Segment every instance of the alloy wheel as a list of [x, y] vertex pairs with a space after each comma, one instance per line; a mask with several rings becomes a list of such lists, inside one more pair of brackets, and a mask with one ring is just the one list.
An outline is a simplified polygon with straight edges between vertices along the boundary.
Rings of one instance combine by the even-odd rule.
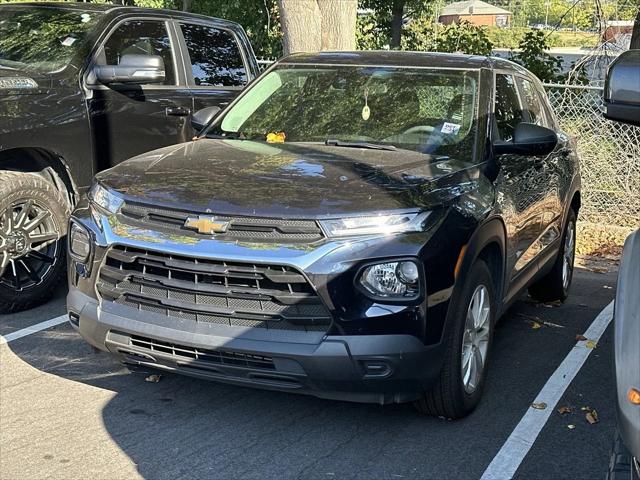
[[463, 337], [461, 365], [462, 380], [466, 393], [473, 394], [481, 380], [487, 357], [489, 343], [491, 323], [491, 305], [489, 292], [486, 286], [480, 284], [475, 290], [471, 298], [467, 311]]
[[57, 255], [59, 246], [60, 228], [56, 223], [49, 209], [34, 200], [29, 199], [16, 201], [7, 207], [0, 215], [0, 283], [16, 291], [22, 291], [40, 284], [46, 277], [57, 261]]
[[562, 281], [563, 289], [567, 290], [568, 289], [574, 264], [575, 250], [575, 223], [571, 220], [567, 226], [565, 237], [563, 256], [562, 275]]

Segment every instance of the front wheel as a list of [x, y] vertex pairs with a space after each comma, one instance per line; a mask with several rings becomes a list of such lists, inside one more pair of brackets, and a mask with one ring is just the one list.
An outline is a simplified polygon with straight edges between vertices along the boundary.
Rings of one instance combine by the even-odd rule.
[[30, 308], [47, 300], [52, 294], [54, 288], [62, 278], [65, 266], [65, 246], [63, 239], [66, 233], [67, 223], [70, 212], [69, 205], [62, 194], [52, 184], [36, 174], [18, 172], [0, 171], [0, 313], [9, 313]]
[[485, 381], [493, 330], [495, 311], [495, 295], [492, 278], [488, 267], [484, 261], [478, 260], [472, 267], [465, 280], [460, 295], [453, 299], [447, 322], [450, 326], [446, 340], [445, 361], [440, 376], [432, 390], [425, 393], [415, 404], [419, 412], [450, 418], [461, 418], [470, 413], [480, 401]]

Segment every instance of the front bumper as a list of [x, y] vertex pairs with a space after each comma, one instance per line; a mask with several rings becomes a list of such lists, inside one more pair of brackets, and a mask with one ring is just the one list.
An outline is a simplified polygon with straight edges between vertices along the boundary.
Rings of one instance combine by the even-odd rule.
[[72, 286], [67, 298], [67, 302], [71, 323], [84, 339], [97, 348], [111, 352], [125, 362], [232, 384], [313, 395], [322, 398], [373, 403], [398, 403], [415, 399], [432, 384], [440, 372], [442, 361], [442, 348], [441, 344], [426, 346], [415, 336], [398, 334], [346, 336], [291, 332], [288, 338], [278, 334], [277, 338], [256, 339], [238, 327], [202, 323], [184, 319], [173, 319], [141, 314], [117, 305], [107, 305], [103, 310], [96, 300]]

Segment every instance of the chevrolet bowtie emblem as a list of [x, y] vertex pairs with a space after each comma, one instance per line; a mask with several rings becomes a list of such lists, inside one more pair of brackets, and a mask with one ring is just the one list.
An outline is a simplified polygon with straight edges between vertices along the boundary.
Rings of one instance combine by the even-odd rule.
[[231, 222], [217, 219], [213, 216], [199, 215], [195, 217], [188, 217], [184, 223], [184, 227], [189, 229], [196, 230], [201, 234], [205, 234], [222, 233], [226, 232]]

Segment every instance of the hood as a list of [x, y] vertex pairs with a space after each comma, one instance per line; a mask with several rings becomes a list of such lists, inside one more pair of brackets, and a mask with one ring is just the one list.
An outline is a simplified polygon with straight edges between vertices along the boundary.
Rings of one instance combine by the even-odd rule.
[[325, 146], [321, 144], [284, 144], [272, 145], [244, 140], [201, 139], [196, 141], [164, 148], [136, 157], [97, 175], [98, 181], [129, 201], [195, 212], [251, 216], [312, 218], [350, 215], [370, 212], [427, 208], [445, 203], [465, 192], [473, 190], [481, 174], [479, 167], [445, 157], [435, 157], [405, 150], [389, 151]]

